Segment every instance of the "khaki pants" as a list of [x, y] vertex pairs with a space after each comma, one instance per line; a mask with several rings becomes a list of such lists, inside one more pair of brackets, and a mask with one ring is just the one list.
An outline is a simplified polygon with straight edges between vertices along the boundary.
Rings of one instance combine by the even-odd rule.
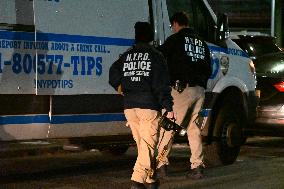
[[[178, 124], [181, 124], [184, 118], [186, 113], [189, 108], [193, 108], [192, 113], [189, 124], [187, 128], [187, 133], [191, 154], [190, 160], [191, 164], [191, 170], [203, 164], [202, 138], [200, 129], [196, 125], [195, 121], [202, 106], [205, 96], [205, 92], [204, 88], [199, 86], [193, 87], [186, 87], [184, 91], [180, 93], [173, 89], [172, 91], [172, 95], [174, 99], [174, 104], [173, 109], [176, 115]], [[161, 128], [159, 141], [158, 146], [158, 154], [159, 159], [158, 163], [157, 168], [161, 167], [163, 165], [168, 165], [169, 163], [168, 157], [172, 146], [173, 140], [173, 131], [166, 131], [162, 128]], [[194, 107], [191, 106], [194, 105]]]
[[137, 159], [135, 165], [133, 169], [133, 173], [131, 179], [132, 180], [141, 183], [146, 183], [144, 182], [151, 183], [156, 181], [151, 177], [151, 173], [155, 170], [155, 153], [157, 153], [157, 148], [159, 130], [158, 121], [160, 114], [159, 112], [154, 110], [146, 109], [132, 108], [134, 109], [125, 109], [124, 111], [127, 121], [127, 125], [130, 126], [133, 136], [134, 140], [136, 141], [138, 153]]

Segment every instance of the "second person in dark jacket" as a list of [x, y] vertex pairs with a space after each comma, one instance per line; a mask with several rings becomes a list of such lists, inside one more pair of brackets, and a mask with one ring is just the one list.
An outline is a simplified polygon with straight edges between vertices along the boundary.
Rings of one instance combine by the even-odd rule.
[[[168, 65], [171, 84], [173, 88], [172, 93], [174, 100], [173, 110], [176, 115], [178, 124], [180, 124], [189, 116], [190, 121], [188, 125], [186, 125], [189, 144], [191, 152], [189, 177], [195, 179], [203, 178], [203, 168], [204, 168], [202, 143], [201, 132], [195, 121], [202, 106], [205, 96], [205, 91], [208, 79], [210, 77], [211, 73], [210, 53], [207, 44], [195, 34], [193, 30], [189, 28], [189, 20], [187, 16], [184, 12], [178, 12], [173, 15], [170, 20], [172, 29], [174, 34], [167, 38], [164, 44], [158, 49], [165, 55]], [[158, 168], [160, 176], [165, 176], [166, 172], [166, 168], [169, 163], [168, 157], [172, 146], [173, 138], [173, 131], [166, 131], [161, 129], [159, 148], [159, 156]], [[192, 112], [191, 115], [187, 115], [187, 112]]]

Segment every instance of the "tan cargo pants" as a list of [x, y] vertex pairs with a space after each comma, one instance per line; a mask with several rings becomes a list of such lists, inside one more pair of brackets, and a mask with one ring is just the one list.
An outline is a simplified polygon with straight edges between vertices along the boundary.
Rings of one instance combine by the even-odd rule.
[[152, 183], [156, 181], [150, 175], [154, 173], [155, 167], [155, 155], [157, 152], [157, 145], [159, 136], [158, 135], [160, 129], [158, 125], [158, 120], [160, 113], [154, 110], [146, 109], [132, 108], [134, 109], [125, 109], [124, 111], [127, 121], [127, 125], [130, 126], [134, 140], [136, 141], [138, 153], [137, 159], [135, 165], [133, 169], [133, 173], [131, 179], [132, 180], [141, 183]]
[[[188, 109], [192, 107], [193, 108], [193, 112], [191, 116], [189, 124], [187, 128], [187, 132], [188, 140], [191, 152], [190, 163], [191, 161], [191, 170], [199, 166], [199, 165], [203, 165], [203, 159], [202, 142], [201, 131], [196, 125], [195, 121], [202, 106], [205, 96], [205, 92], [204, 88], [199, 86], [193, 87], [186, 87], [182, 93], [180, 93], [173, 89], [172, 94], [174, 100], [174, 104], [173, 109], [176, 115], [177, 120], [175, 121], [179, 124], [181, 124], [183, 120]], [[169, 163], [168, 157], [173, 143], [172, 131], [165, 131], [162, 127], [160, 131], [160, 136], [158, 146], [158, 158], [159, 156], [157, 168], [159, 168], [163, 165], [168, 165]], [[195, 104], [194, 108], [191, 106]]]

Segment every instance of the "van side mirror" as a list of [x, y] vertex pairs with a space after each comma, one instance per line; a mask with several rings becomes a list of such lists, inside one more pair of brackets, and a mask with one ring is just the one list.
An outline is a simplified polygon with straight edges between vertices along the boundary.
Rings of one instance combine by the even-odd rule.
[[225, 39], [229, 38], [229, 27], [228, 18], [227, 14], [223, 13], [224, 14], [218, 14], [217, 21], [217, 28], [216, 37], [216, 41], [221, 41]]

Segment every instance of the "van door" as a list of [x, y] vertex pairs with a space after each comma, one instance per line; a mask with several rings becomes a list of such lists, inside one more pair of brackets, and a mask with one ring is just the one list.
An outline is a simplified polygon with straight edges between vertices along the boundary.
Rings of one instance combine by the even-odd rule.
[[1, 76], [0, 85], [0, 94], [35, 94], [34, 82], [35, 76], [34, 64], [33, 62], [35, 54], [35, 50], [28, 48], [34, 45], [35, 41], [34, 13], [33, 8], [33, 2], [28, 0], [19, 1], [13, 0], [4, 0], [0, 2], [0, 27], [1, 31], [0, 40], [1, 40], [0, 47], [1, 52], [0, 57], [0, 78]]
[[36, 77], [37, 67], [36, 63], [37, 55], [34, 18], [34, 1], [26, 0], [1, 0], [0, 4], [0, 86], [0, 140], [3, 141], [31, 139], [45, 138], [47, 133], [49, 122], [49, 96], [36, 96]]

